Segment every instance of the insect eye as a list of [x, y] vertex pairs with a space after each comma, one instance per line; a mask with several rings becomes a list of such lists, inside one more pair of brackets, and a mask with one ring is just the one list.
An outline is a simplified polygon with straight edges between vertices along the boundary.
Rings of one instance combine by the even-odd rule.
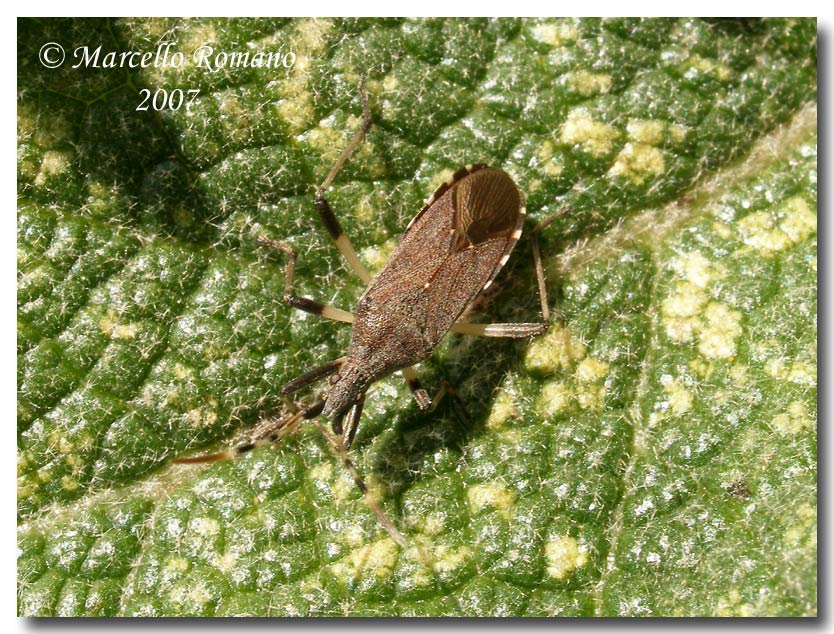
[[341, 380], [342, 376], [338, 373], [334, 373], [336, 374], [332, 374], [329, 378], [328, 381], [330, 385], [334, 385]]

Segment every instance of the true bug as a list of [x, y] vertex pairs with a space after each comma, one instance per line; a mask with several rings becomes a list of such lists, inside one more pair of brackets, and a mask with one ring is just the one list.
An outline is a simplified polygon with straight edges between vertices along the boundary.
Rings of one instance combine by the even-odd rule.
[[[316, 192], [315, 205], [329, 234], [353, 271], [368, 285], [352, 313], [292, 293], [297, 252], [282, 242], [260, 238], [256, 241], [288, 254], [284, 300], [295, 308], [331, 319], [354, 324], [347, 355], [300, 375], [280, 388], [289, 413], [263, 421], [254, 429], [251, 442], [216, 454], [176, 460], [181, 463], [211, 462], [232, 457], [263, 444], [276, 442], [295, 430], [303, 420], [323, 416], [331, 421], [333, 436], [317, 421], [313, 420], [333, 450], [340, 455], [373, 512], [399, 545], [405, 545], [404, 539], [371, 498], [361, 477], [347, 454], [357, 431], [367, 389], [372, 383], [396, 371], [401, 371], [420, 409], [433, 409], [449, 390], [445, 384], [432, 399], [422, 387], [412, 366], [428, 357], [447, 332], [490, 337], [520, 338], [542, 334], [548, 327], [549, 313], [542, 266], [535, 233], [550, 220], [533, 229], [533, 249], [544, 322], [479, 324], [457, 322], [459, 317], [494, 280], [520, 238], [526, 213], [522, 194], [504, 171], [481, 164], [469, 165], [459, 170], [439, 188], [407, 226], [399, 244], [375, 278], [365, 270], [324, 195], [348, 158], [364, 137], [372, 122], [363, 81], [359, 90], [363, 111], [363, 124], [341, 154]], [[329, 378], [326, 396], [303, 408], [288, 398], [291, 394], [323, 378]]]

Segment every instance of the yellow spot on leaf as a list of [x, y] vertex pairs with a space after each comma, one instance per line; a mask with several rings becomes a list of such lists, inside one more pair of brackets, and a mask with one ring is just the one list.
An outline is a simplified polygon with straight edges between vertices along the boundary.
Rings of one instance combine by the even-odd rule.
[[765, 372], [774, 378], [780, 380], [787, 380], [797, 384], [806, 385], [817, 385], [817, 369], [814, 363], [798, 361], [789, 362], [783, 359], [771, 359], [764, 365]]
[[780, 225], [781, 230], [787, 235], [793, 244], [799, 243], [805, 240], [816, 232], [817, 228], [817, 217], [815, 212], [802, 197], [797, 196], [789, 199], [785, 202], [786, 217]]
[[816, 508], [808, 504], [804, 504], [798, 508], [794, 514], [794, 518], [797, 520], [795, 524], [787, 528], [785, 532], [784, 539], [785, 544], [791, 548], [802, 547], [806, 548], [810, 547], [815, 548], [817, 540], [816, 536], [817, 514]]
[[749, 379], [748, 366], [740, 363], [737, 363], [730, 369], [729, 376], [734, 381], [737, 386], [745, 386], [749, 384]]
[[498, 482], [491, 482], [486, 484], [474, 485], [468, 488], [466, 492], [468, 502], [470, 509], [473, 514], [489, 507], [495, 508], [504, 517], [509, 518], [511, 514], [511, 508], [515, 499], [515, 493], [504, 485]]
[[759, 614], [754, 604], [743, 602], [741, 595], [736, 589], [731, 589], [726, 597], [719, 599], [718, 603], [717, 614], [720, 616], [730, 617], [734, 616], [743, 617], [750, 617]]
[[596, 360], [590, 356], [580, 362], [577, 367], [575, 375], [578, 382], [593, 382], [603, 378], [607, 375], [609, 367], [608, 363]]
[[58, 175], [66, 171], [73, 159], [74, 154], [70, 151], [64, 151], [50, 150], [43, 153], [40, 170], [35, 178], [34, 183], [37, 185], [42, 185], [48, 176]]
[[693, 395], [684, 386], [682, 382], [668, 375], [662, 375], [660, 382], [667, 396], [667, 400], [671, 413], [676, 416], [680, 416], [686, 413], [691, 409], [693, 401]]
[[575, 338], [569, 328], [553, 326], [549, 332], [543, 337], [538, 338], [528, 347], [525, 360], [526, 367], [531, 371], [544, 373], [566, 368], [585, 356], [585, 348], [581, 341]]
[[618, 155], [609, 171], [609, 175], [624, 177], [638, 185], [643, 183], [646, 179], [663, 173], [666, 167], [665, 156], [663, 150], [648, 144], [628, 142]]
[[704, 313], [705, 323], [699, 336], [700, 340], [698, 348], [702, 355], [710, 359], [728, 359], [736, 355], [736, 340], [742, 333], [741, 323], [742, 315], [739, 311], [731, 309], [725, 305], [712, 301], [706, 308]]
[[552, 382], [545, 384], [537, 401], [536, 406], [537, 410], [546, 416], [552, 416], [565, 409], [570, 403], [574, 396], [573, 390], [566, 384], [561, 382]]
[[667, 125], [664, 121], [656, 120], [632, 119], [627, 124], [626, 129], [629, 139], [637, 143], [649, 145], [658, 145], [662, 143], [664, 134]]
[[424, 516], [417, 518], [417, 527], [420, 532], [429, 535], [440, 535], [445, 529], [445, 522], [443, 514], [433, 513], [429, 513]]
[[343, 583], [348, 584], [362, 578], [372, 577], [378, 579], [384, 579], [390, 577], [396, 564], [399, 549], [395, 542], [389, 537], [384, 537], [377, 541], [351, 550], [347, 556], [331, 565], [330, 569], [334, 576]]
[[669, 133], [672, 141], [676, 143], [682, 143], [685, 139], [688, 131], [688, 127], [684, 125], [680, 124], [671, 124], [669, 127]]
[[114, 339], [134, 339], [141, 329], [139, 324], [130, 323], [126, 324], [119, 323], [116, 314], [113, 310], [109, 310], [99, 321], [99, 327], [104, 333]]
[[698, 287], [704, 289], [708, 287], [710, 283], [725, 276], [726, 271], [721, 265], [706, 258], [698, 251], [692, 251], [678, 256], [672, 259], [669, 266], [684, 279], [694, 284]]
[[487, 428], [494, 429], [500, 428], [508, 419], [517, 416], [517, 412], [513, 394], [506, 390], [502, 390], [498, 394], [493, 404], [492, 409], [486, 422]]
[[570, 573], [586, 564], [588, 560], [587, 549], [578, 543], [576, 539], [568, 535], [556, 536], [545, 544], [545, 553], [548, 574], [552, 577], [558, 579], [565, 579]]
[[797, 361], [791, 364], [790, 370], [788, 374], [788, 380], [794, 383], [805, 385], [817, 385], [817, 369], [816, 365]]
[[576, 400], [580, 407], [587, 410], [598, 410], [603, 408], [607, 388], [603, 385], [596, 385], [594, 386], [583, 386], [577, 390], [576, 396]]
[[194, 374], [194, 370], [178, 362], [177, 361], [174, 365], [173, 369], [175, 377], [179, 380], [187, 380], [193, 378]]
[[541, 163], [541, 167], [545, 174], [552, 177], [558, 177], [564, 170], [564, 163], [561, 161], [562, 155], [555, 152], [554, 144], [548, 140], [541, 145], [537, 154]]
[[562, 143], [569, 145], [580, 145], [586, 152], [595, 157], [601, 157], [613, 150], [615, 140], [619, 137], [620, 133], [616, 128], [602, 122], [594, 120], [588, 112], [583, 109], [575, 109], [569, 113], [567, 119], [563, 124], [560, 130], [560, 139]]
[[442, 185], [448, 182], [454, 174], [454, 170], [447, 168], [437, 173], [430, 179], [428, 189], [433, 194]]
[[605, 94], [610, 90], [612, 83], [612, 79], [611, 75], [602, 73], [593, 73], [584, 70], [580, 70], [566, 74], [566, 83], [568, 88], [576, 92], [585, 97], [589, 97], [598, 94]]
[[237, 565], [238, 558], [234, 552], [226, 552], [215, 556], [212, 562], [214, 566], [223, 572], [228, 574], [234, 571]]
[[199, 429], [212, 426], [217, 420], [217, 414], [215, 411], [201, 407], [197, 407], [188, 411], [185, 415], [185, 419], [190, 426], [195, 429]]
[[772, 255], [787, 248], [791, 242], [789, 236], [775, 226], [774, 217], [765, 210], [747, 215], [738, 222], [738, 228], [744, 243], [748, 246], [767, 256]]
[[37, 470], [36, 474], [36, 478], [42, 483], [47, 483], [51, 481], [53, 477], [52, 470], [51, 466], [46, 466]]
[[349, 499], [354, 489], [354, 485], [351, 479], [341, 477], [337, 477], [333, 483], [332, 488], [332, 492], [334, 499], [338, 504]]
[[424, 536], [417, 536], [409, 540], [409, 546], [402, 556], [408, 561], [407, 568], [412, 571], [408, 577], [402, 578], [401, 583], [413, 588], [424, 587], [437, 582], [437, 574], [448, 574], [467, 564], [472, 558], [472, 549], [466, 545], [455, 547], [445, 543], [438, 543]]
[[181, 573], [186, 572], [189, 568], [189, 564], [188, 560], [182, 557], [172, 557], [166, 562], [165, 569], [171, 572], [177, 573]]
[[727, 81], [733, 77], [733, 72], [729, 67], [712, 59], [702, 57], [696, 54], [690, 57], [683, 65], [682, 69], [686, 77], [690, 77], [697, 74], [705, 75], [710, 74], [715, 76], [718, 80], [723, 82]]
[[212, 518], [206, 517], [199, 517], [192, 519], [189, 523], [190, 527], [194, 530], [194, 532], [203, 537], [213, 537], [220, 533], [221, 527], [218, 521]]
[[326, 163], [332, 163], [337, 159], [343, 148], [346, 143], [346, 137], [350, 130], [346, 125], [342, 130], [326, 125], [319, 125], [309, 131], [306, 135], [306, 139], [309, 145], [318, 152], [322, 161]]
[[436, 572], [443, 573], [453, 572], [470, 559], [472, 555], [472, 550], [467, 546], [462, 546], [455, 548], [445, 545], [439, 545], [434, 551], [436, 559], [433, 566]]
[[804, 403], [800, 401], [794, 401], [788, 405], [787, 411], [776, 415], [772, 421], [774, 428], [781, 433], [787, 435], [797, 434], [813, 426], [814, 422], [808, 414]]
[[371, 246], [361, 251], [361, 258], [368, 266], [372, 274], [376, 273], [382, 268], [398, 245], [398, 239], [391, 238], [379, 246]]
[[738, 223], [738, 228], [744, 244], [767, 256], [771, 256], [805, 240], [816, 232], [817, 219], [816, 214], [810, 207], [806, 201], [800, 197], [793, 197], [784, 202], [784, 217], [781, 223], [777, 224], [776, 216], [766, 211], [754, 212], [743, 218]]
[[194, 62], [194, 53], [199, 48], [203, 46], [216, 46], [218, 42], [218, 37], [217, 32], [213, 24], [206, 22], [200, 23], [193, 23], [194, 27], [186, 31], [186, 36], [180, 40], [181, 44], [181, 50], [185, 55], [186, 61], [190, 63]]
[[535, 25], [531, 30], [533, 37], [539, 41], [549, 45], [554, 48], [563, 46], [566, 43], [575, 41], [579, 35], [578, 30], [575, 24], [571, 22], [561, 22], [559, 23], [547, 23]]
[[676, 283], [671, 294], [661, 302], [662, 319], [667, 335], [674, 341], [680, 343], [690, 341], [700, 328], [699, 313], [707, 300], [707, 296], [701, 288], [689, 281], [681, 281]]
[[294, 131], [300, 132], [309, 127], [315, 116], [314, 97], [308, 86], [309, 74], [309, 60], [320, 59], [326, 52], [330, 34], [333, 29], [333, 23], [327, 20], [315, 18], [299, 21], [288, 43], [288, 50], [296, 52], [297, 60], [287, 78], [281, 86], [281, 91], [285, 98], [278, 106], [278, 111]]

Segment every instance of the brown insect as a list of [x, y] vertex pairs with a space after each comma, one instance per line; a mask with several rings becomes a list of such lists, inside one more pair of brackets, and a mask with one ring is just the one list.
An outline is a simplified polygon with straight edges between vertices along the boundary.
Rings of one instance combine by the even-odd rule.
[[[520, 338], [542, 334], [548, 327], [549, 313], [539, 250], [534, 239], [533, 248], [544, 322], [478, 324], [457, 322], [460, 316], [492, 282], [507, 261], [522, 232], [526, 212], [522, 194], [504, 171], [481, 164], [469, 165], [457, 171], [447, 183], [443, 183], [407, 227], [397, 248], [373, 280], [358, 258], [325, 197], [325, 193], [372, 123], [363, 83], [359, 88], [365, 120], [316, 192], [315, 205], [328, 232], [352, 269], [368, 286], [352, 313], [292, 293], [297, 252], [282, 242], [261, 239], [257, 241], [289, 254], [284, 298], [292, 307], [324, 317], [354, 324], [347, 355], [305, 373], [280, 388], [289, 413], [263, 421], [254, 431], [251, 442], [216, 454], [176, 460], [181, 463], [210, 462], [229, 458], [267, 443], [275, 442], [295, 430], [303, 420], [323, 416], [331, 421], [332, 435], [317, 420], [312, 420], [344, 462], [373, 512], [399, 545], [406, 545], [402, 536], [369, 496], [366, 486], [347, 454], [358, 428], [366, 392], [371, 384], [396, 371], [401, 371], [420, 409], [433, 409], [446, 394], [454, 394], [445, 384], [432, 399], [421, 385], [413, 366], [428, 357], [448, 331], [475, 336]], [[291, 394], [328, 376], [327, 395], [307, 407], [299, 406], [288, 398]]]

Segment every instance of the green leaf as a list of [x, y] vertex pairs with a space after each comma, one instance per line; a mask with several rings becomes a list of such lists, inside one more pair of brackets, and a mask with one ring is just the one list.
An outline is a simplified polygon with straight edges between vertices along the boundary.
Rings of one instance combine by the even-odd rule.
[[[814, 19], [730, 20], [660, 19], [477, 20], [21, 19], [18, 24], [18, 299], [19, 613], [23, 615], [598, 615], [816, 615], [816, 23]], [[349, 328], [291, 310], [282, 300], [285, 258], [254, 243], [259, 235], [284, 240], [299, 250], [298, 292], [348, 309], [362, 289], [316, 219], [312, 193], [360, 124], [359, 79], [364, 73], [375, 125], [332, 186], [330, 201], [366, 266], [377, 271], [426, 196], [462, 164], [488, 161], [514, 175], [535, 221], [571, 209], [541, 232], [554, 323], [547, 334], [530, 342], [449, 337], [419, 370], [425, 386], [452, 383], [465, 403], [468, 421], [448, 402], [429, 415], [419, 411], [399, 376], [373, 386], [351, 454], [377, 500], [409, 542], [398, 548], [365, 505], [344, 468], [312, 426], [275, 446], [205, 468], [170, 464], [172, 459], [243, 441], [254, 424], [282, 408], [278, 388], [296, 375], [345, 353]], [[295, 53], [293, 67], [204, 69], [190, 61], [178, 67], [71, 68], [72, 50], [102, 45], [100, 54], [154, 50], [165, 40], [188, 61], [203, 44], [218, 52]], [[530, 245], [523, 239], [492, 295], [473, 315], [474, 321], [534, 321], [538, 308]], [[144, 90], [200, 90], [194, 102], [177, 110], [137, 111]], [[63, 44], [69, 60], [57, 70], [41, 66], [37, 51], [49, 40]]]

